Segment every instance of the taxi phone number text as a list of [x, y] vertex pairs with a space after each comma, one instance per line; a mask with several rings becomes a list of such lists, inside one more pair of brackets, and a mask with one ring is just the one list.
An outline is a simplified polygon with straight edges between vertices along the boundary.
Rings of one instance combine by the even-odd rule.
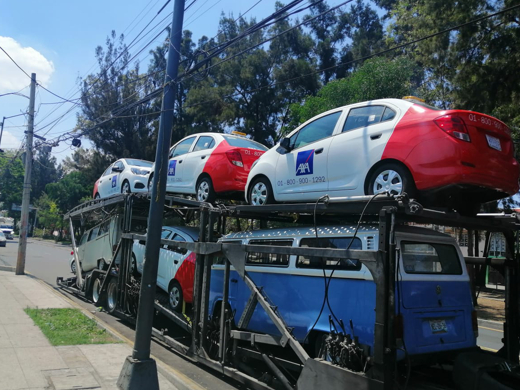
[[322, 183], [326, 182], [326, 177], [324, 176], [316, 176], [312, 177], [305, 177], [293, 179], [282, 180], [278, 180], [277, 182], [277, 186], [279, 187], [286, 186], [290, 186], [300, 184], [318, 183]]

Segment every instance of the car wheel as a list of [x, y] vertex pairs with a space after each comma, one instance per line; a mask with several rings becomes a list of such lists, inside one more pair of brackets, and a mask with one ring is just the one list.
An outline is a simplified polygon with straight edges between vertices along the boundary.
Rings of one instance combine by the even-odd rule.
[[125, 180], [122, 185], [121, 189], [121, 193], [131, 193], [131, 188], [129, 182], [126, 180]]
[[181, 312], [182, 308], [183, 300], [183, 296], [182, 289], [180, 285], [177, 281], [174, 280], [171, 284], [169, 291], [168, 302], [170, 309], [173, 311]]
[[95, 199], [99, 199], [100, 198], [100, 194], [98, 193], [97, 192], [94, 198]]
[[132, 254], [132, 260], [130, 266], [130, 274], [135, 277], [139, 276], [139, 273], [137, 269], [136, 259], [134, 254]]
[[215, 200], [216, 196], [213, 187], [211, 179], [208, 177], [202, 177], [198, 182], [196, 188], [196, 197], [197, 201], [202, 202], [206, 202], [211, 203]]
[[76, 261], [72, 261], [71, 264], [71, 271], [75, 276], [76, 272]]
[[367, 190], [368, 195], [372, 195], [387, 192], [391, 195], [400, 195], [405, 192], [409, 197], [413, 197], [415, 194], [415, 184], [412, 177], [406, 168], [396, 164], [383, 164], [374, 171], [370, 177]]
[[116, 308], [117, 304], [117, 277], [112, 277], [109, 282], [107, 289], [107, 311], [110, 313], [114, 312]]
[[148, 182], [148, 190], [151, 194], [152, 191], [153, 181], [153, 174], [150, 174]]
[[99, 301], [101, 290], [101, 286], [102, 282], [99, 278], [97, 276], [93, 283], [92, 292], [92, 300], [94, 304], [97, 304]]
[[274, 200], [272, 187], [268, 179], [264, 177], [259, 178], [254, 180], [250, 187], [248, 197], [250, 204], [258, 206], [263, 205], [270, 204], [274, 203]]

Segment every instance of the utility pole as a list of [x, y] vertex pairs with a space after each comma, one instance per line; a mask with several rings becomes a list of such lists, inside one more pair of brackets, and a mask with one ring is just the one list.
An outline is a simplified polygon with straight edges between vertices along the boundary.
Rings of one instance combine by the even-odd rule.
[[32, 147], [33, 141], [34, 114], [35, 98], [36, 74], [32, 72], [31, 76], [30, 97], [28, 125], [26, 147], [25, 169], [22, 204], [21, 215], [21, 226], [20, 230], [18, 254], [16, 268], [16, 275], [24, 275], [28, 229], [29, 207], [30, 203], [31, 181], [31, 177], [33, 153]]
[[1, 147], [1, 142], [3, 133], [4, 125], [6, 117], [3, 117], [2, 124], [1, 122], [0, 135], [0, 145]]
[[119, 389], [128, 390], [159, 390], [156, 362], [150, 358], [151, 338], [154, 313], [154, 304], [163, 216], [168, 165], [168, 155], [171, 139], [173, 123], [173, 112], [177, 87], [176, 81], [180, 59], [180, 50], [185, 0], [175, 0], [174, 7], [172, 28], [170, 34], [170, 45], [168, 50], [167, 69], [163, 92], [163, 97], [155, 161], [155, 173], [153, 179], [153, 186], [151, 195], [144, 266], [141, 282], [140, 294], [134, 347], [132, 356], [128, 356], [121, 371], [117, 384]]

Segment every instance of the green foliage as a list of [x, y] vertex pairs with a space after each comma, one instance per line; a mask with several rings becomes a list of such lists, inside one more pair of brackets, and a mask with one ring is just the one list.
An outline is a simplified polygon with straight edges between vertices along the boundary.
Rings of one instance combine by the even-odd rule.
[[42, 195], [36, 200], [35, 205], [38, 209], [38, 226], [50, 229], [58, 228], [63, 226], [63, 219], [59, 209], [57, 203], [49, 197], [46, 193], [42, 193]]
[[47, 184], [55, 182], [62, 176], [62, 171], [61, 166], [57, 166], [56, 157], [52, 156], [50, 151], [41, 149], [37, 149], [33, 161], [33, 166], [31, 176], [32, 185], [31, 194], [31, 200], [39, 198], [42, 194]]
[[53, 346], [68, 345], [97, 344], [117, 343], [120, 342], [104, 329], [98, 326], [95, 320], [87, 317], [78, 309], [40, 309], [26, 308], [24, 311], [31, 317], [34, 322], [42, 331], [49, 341]]
[[291, 122], [285, 132], [291, 131], [300, 124], [317, 115], [331, 109], [345, 105], [365, 101], [383, 98], [400, 98], [411, 93], [412, 86], [410, 81], [414, 72], [415, 65], [412, 61], [402, 58], [391, 60], [383, 58], [376, 58], [365, 62], [363, 66], [346, 78], [331, 82], [322, 88], [316, 96], [307, 97], [303, 104], [294, 103], [291, 107]]
[[66, 174], [59, 182], [46, 185], [46, 192], [56, 203], [62, 212], [66, 212], [79, 204], [80, 200], [92, 194], [92, 188], [87, 183], [86, 176], [81, 172], [77, 171]]
[[22, 201], [22, 197], [24, 176], [24, 167], [21, 158], [16, 156], [14, 152], [6, 151], [4, 153], [0, 153], [0, 202], [2, 202], [5, 210], [8, 210], [8, 215], [12, 217], [20, 216], [18, 212], [13, 212], [11, 209], [12, 203], [21, 205]]

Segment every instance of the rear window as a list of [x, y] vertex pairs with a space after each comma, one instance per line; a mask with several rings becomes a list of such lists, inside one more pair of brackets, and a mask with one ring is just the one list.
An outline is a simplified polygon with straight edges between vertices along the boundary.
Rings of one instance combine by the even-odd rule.
[[[250, 265], [265, 266], [288, 266], [289, 262], [289, 255], [285, 254], [265, 253], [261, 253], [249, 252], [247, 256], [246, 264]], [[293, 240], [250, 240], [248, 244], [253, 245], [283, 246], [288, 247], [292, 246]]]
[[[298, 256], [297, 267], [302, 268], [322, 269], [353, 270], [361, 270], [361, 262], [356, 259], [348, 259], [326, 258], [316, 257]], [[362, 243], [359, 238], [343, 237], [333, 237], [329, 238], [305, 238], [300, 241], [300, 247], [326, 248], [337, 249], [362, 249]]]
[[432, 274], [459, 275], [463, 274], [459, 256], [454, 246], [449, 244], [427, 243], [422, 243], [405, 241], [401, 243], [401, 253], [404, 270], [408, 274]]
[[255, 141], [245, 138], [232, 136], [224, 135], [223, 138], [227, 141], [230, 146], [245, 148], [254, 149], [263, 151], [267, 151], [269, 149], [268, 148], [261, 144]]

